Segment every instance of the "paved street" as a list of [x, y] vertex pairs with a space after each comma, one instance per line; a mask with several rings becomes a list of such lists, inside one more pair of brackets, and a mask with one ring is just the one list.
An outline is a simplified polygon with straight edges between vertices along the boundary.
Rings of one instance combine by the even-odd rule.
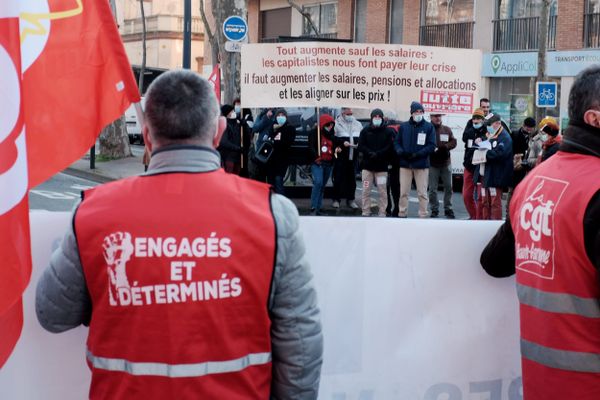
[[62, 173], [58, 173], [47, 181], [30, 190], [29, 199], [30, 210], [39, 209], [51, 211], [70, 211], [80, 198], [81, 191], [97, 185], [95, 182], [79, 178]]

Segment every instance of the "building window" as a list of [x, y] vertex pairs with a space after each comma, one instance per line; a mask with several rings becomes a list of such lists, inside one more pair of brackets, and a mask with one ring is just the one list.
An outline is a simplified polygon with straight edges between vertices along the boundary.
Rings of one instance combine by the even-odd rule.
[[279, 36], [291, 36], [291, 17], [292, 7], [288, 7], [284, 8], [261, 11], [261, 42], [276, 41]]
[[422, 0], [422, 16], [421, 21], [425, 22], [420, 28], [420, 45], [451, 47], [464, 48], [472, 48], [473, 34], [474, 4], [474, 0]]
[[389, 39], [390, 43], [402, 43], [403, 37], [403, 16], [404, 0], [391, 0], [390, 25], [389, 23], [390, 28]]
[[354, 41], [357, 43], [362, 43], [366, 42], [366, 35], [367, 1], [369, 0], [355, 0], [354, 26]]
[[584, 27], [584, 46], [588, 48], [596, 48], [600, 47], [600, 0], [586, 0]]
[[[332, 2], [330, 3], [326, 3], [304, 6], [304, 11], [310, 13], [313, 24], [319, 29], [319, 33], [324, 37], [331, 37], [335, 38], [337, 33], [337, 2]], [[303, 19], [303, 35], [315, 35], [315, 33], [306, 19]]]
[[[494, 51], [533, 51], [538, 49], [539, 45], [540, 17], [543, 0], [496, 0], [496, 18], [494, 21]], [[549, 16], [547, 46], [548, 49], [554, 49], [555, 47], [557, 12], [557, 0], [552, 0], [549, 9]]]

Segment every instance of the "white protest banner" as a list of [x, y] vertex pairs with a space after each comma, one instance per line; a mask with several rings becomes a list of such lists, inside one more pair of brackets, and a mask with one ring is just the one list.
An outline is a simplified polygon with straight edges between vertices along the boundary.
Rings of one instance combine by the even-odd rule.
[[[302, 217], [301, 222], [308, 258], [314, 274], [322, 316], [325, 349], [319, 398], [330, 400], [361, 400], [392, 399], [413, 400], [468, 399], [521, 400], [518, 311], [514, 279], [493, 279], [484, 273], [478, 262], [481, 249], [498, 228], [498, 222]], [[30, 285], [24, 295], [24, 331], [14, 353], [0, 372], [0, 399], [23, 400], [35, 399], [56, 400], [78, 400], [87, 397], [91, 374], [85, 362], [85, 343], [88, 329], [82, 327], [60, 334], [46, 333], [37, 322], [34, 309], [35, 285], [70, 221], [69, 213], [36, 212], [31, 214], [33, 273]]]
[[246, 107], [268, 107], [276, 105], [284, 107], [303, 106], [318, 106], [337, 107], [346, 106], [364, 108], [407, 109], [411, 101], [420, 101], [427, 112], [469, 114], [478, 100], [479, 86], [481, 75], [481, 54], [480, 50], [402, 45], [310, 42], [296, 42], [292, 43], [250, 44], [242, 46], [241, 87], [242, 104]]

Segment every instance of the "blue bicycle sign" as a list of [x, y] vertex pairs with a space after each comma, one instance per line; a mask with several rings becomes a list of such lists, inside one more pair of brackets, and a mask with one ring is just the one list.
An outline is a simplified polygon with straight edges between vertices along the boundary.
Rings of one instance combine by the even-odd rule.
[[557, 83], [553, 82], [536, 82], [536, 106], [542, 108], [550, 108], [557, 107]]

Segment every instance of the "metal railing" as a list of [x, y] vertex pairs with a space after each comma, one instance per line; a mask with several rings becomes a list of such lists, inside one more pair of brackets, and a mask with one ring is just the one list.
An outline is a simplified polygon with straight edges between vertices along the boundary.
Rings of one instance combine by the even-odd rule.
[[337, 33], [326, 33], [318, 36], [313, 34], [309, 35], [303, 35], [296, 37], [287, 36], [283, 36], [264, 38], [262, 38], [258, 41], [261, 43], [274, 43], [294, 41], [308, 41], [312, 39], [318, 40], [319, 39], [337, 39]]
[[584, 15], [584, 47], [589, 48], [596, 48], [600, 47], [600, 13], [592, 13]]
[[473, 42], [473, 30], [474, 22], [466, 22], [462, 23], [457, 23], [434, 25], [425, 25], [420, 27], [419, 40], [420, 45], [460, 48], [472, 48]]
[[[146, 28], [147, 32], [183, 32], [183, 16], [159, 15], [154, 15], [152, 16], [146, 17]], [[123, 25], [120, 27], [122, 35], [129, 35], [140, 34], [142, 31], [142, 22], [141, 18], [136, 18], [134, 19], [127, 19], [123, 21]], [[198, 17], [194, 17], [192, 20], [192, 33], [203, 33], [202, 19]]]
[[[530, 51], [539, 49], [539, 17], [527, 17], [525, 18], [502, 19], [493, 21], [494, 27], [494, 38], [493, 43], [495, 52], [512, 51]], [[556, 46], [556, 29], [557, 15], [549, 16], [547, 48], [553, 50]]]

